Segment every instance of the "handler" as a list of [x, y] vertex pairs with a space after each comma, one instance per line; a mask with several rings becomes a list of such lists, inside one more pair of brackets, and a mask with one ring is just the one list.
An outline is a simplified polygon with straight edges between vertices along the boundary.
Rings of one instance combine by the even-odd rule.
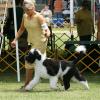
[[[46, 23], [45, 19], [40, 13], [35, 10], [35, 5], [33, 1], [31, 0], [24, 0], [23, 4], [23, 8], [25, 12], [24, 16], [23, 14], [23, 19], [20, 27], [17, 33], [16, 32], [16, 36], [15, 38], [12, 42], [11, 44], [13, 48], [14, 47], [15, 47], [16, 42], [22, 34], [25, 29], [27, 30], [28, 34], [28, 43], [29, 43], [33, 44], [31, 46], [31, 48], [36, 48], [40, 50], [41, 52], [45, 54], [47, 45], [48, 38], [50, 35], [50, 31]], [[32, 65], [26, 62], [25, 61], [26, 74], [26, 78], [24, 86], [23, 85], [21, 89], [24, 89], [25, 87], [30, 81], [32, 79], [33, 71], [35, 64], [33, 65], [32, 63]]]

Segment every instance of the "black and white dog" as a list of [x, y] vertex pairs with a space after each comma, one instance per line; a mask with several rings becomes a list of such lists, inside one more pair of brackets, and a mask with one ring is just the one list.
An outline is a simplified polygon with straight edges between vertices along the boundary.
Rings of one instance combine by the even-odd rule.
[[58, 78], [62, 78], [63, 80], [64, 89], [67, 90], [70, 86], [70, 81], [72, 77], [73, 77], [83, 85], [84, 85], [86, 89], [89, 89], [89, 87], [86, 79], [81, 75], [80, 75], [79, 71], [75, 66], [75, 65], [83, 56], [86, 51], [86, 48], [85, 47], [81, 45], [82, 46], [78, 46], [76, 49], [76, 52], [79, 52], [79, 55], [75, 60], [71, 61], [59, 60], [59, 61], [51, 59], [52, 58], [48, 58], [38, 50], [34, 48], [30, 50], [29, 54], [25, 57], [25, 60], [30, 64], [36, 63], [35, 70], [34, 78], [33, 78], [25, 88], [25, 90], [31, 90], [36, 84], [37, 86], [37, 82], [38, 84], [41, 77], [42, 78], [49, 79], [50, 83], [50, 87], [53, 89], [57, 89], [57, 86]]

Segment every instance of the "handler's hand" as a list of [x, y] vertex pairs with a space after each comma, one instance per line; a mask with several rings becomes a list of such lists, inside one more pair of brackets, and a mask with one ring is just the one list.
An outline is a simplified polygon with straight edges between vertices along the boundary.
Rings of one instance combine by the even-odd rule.
[[14, 39], [11, 43], [11, 47], [14, 48], [16, 47], [16, 40]]
[[50, 35], [51, 34], [49, 29], [44, 31], [43, 30], [43, 34], [44, 34], [47, 39]]

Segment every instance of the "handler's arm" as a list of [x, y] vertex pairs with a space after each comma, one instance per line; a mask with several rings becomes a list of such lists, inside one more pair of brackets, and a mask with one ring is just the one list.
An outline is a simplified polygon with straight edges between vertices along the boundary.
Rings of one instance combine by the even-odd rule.
[[16, 45], [16, 39], [17, 41], [20, 36], [21, 36], [25, 29], [24, 25], [24, 21], [22, 19], [21, 25], [17, 33], [16, 34], [15, 39], [11, 42], [11, 46], [14, 48]]
[[17, 33], [16, 32], [15, 40], [18, 40], [19, 38], [23, 33], [25, 29], [24, 24], [23, 18], [21, 24], [21, 25]]
[[41, 15], [37, 16], [39, 17], [39, 22], [40, 20], [41, 27], [43, 31], [43, 34], [48, 38], [50, 35], [50, 31], [46, 22], [45, 18]]

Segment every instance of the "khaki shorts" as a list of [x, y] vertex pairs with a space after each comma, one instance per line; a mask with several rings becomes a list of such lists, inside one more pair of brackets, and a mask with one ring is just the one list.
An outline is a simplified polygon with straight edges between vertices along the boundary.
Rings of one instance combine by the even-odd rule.
[[35, 63], [31, 64], [29, 64], [29, 63], [25, 61], [25, 68], [28, 69], [34, 69], [35, 65]]

